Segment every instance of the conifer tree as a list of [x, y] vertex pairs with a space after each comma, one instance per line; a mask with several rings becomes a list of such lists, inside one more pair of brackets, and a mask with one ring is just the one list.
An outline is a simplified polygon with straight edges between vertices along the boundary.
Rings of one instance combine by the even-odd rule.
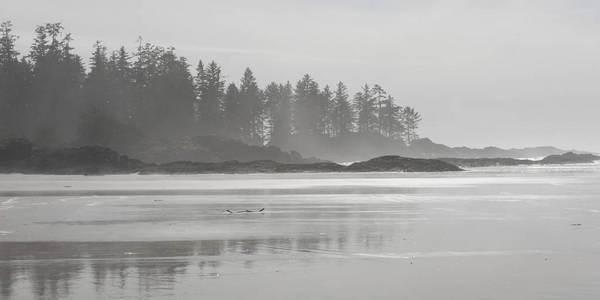
[[357, 125], [359, 133], [370, 133], [375, 131], [377, 119], [376, 114], [376, 101], [372, 94], [371, 90], [366, 83], [362, 88], [360, 92], [356, 93], [354, 100], [354, 106], [356, 110], [357, 116]]
[[245, 125], [241, 123], [243, 116], [242, 105], [240, 101], [240, 95], [239, 90], [235, 84], [231, 83], [227, 88], [227, 90], [224, 96], [223, 105], [224, 135], [230, 138], [237, 139], [242, 139], [242, 129]]
[[241, 119], [244, 124], [242, 128], [243, 138], [247, 143], [261, 145], [264, 143], [264, 111], [263, 94], [257, 85], [256, 80], [252, 72], [248, 67], [246, 69], [241, 80], [240, 89], [240, 103], [241, 101], [243, 115]]
[[405, 107], [402, 111], [402, 119], [404, 124], [405, 132], [405, 141], [409, 146], [414, 140], [419, 138], [418, 133], [417, 135], [416, 130], [419, 126], [420, 120], [421, 122], [421, 117], [419, 113], [415, 111], [412, 107]]
[[284, 145], [288, 140], [291, 133], [291, 121], [292, 117], [291, 106], [291, 102], [293, 98], [293, 92], [291, 84], [288, 81], [285, 85], [281, 84], [278, 84], [274, 83], [269, 84], [265, 90], [265, 96], [267, 109], [269, 116], [268, 120], [269, 122], [269, 143], [273, 145], [280, 146]]
[[29, 63], [25, 60], [19, 61], [18, 57], [19, 53], [15, 48], [17, 36], [12, 33], [12, 23], [8, 21], [0, 24], [0, 134], [11, 136], [21, 136], [25, 135], [29, 126], [25, 119], [27, 117], [28, 97], [30, 90], [31, 75]]
[[404, 129], [404, 125], [402, 124], [401, 113], [402, 108], [395, 104], [393, 97], [388, 95], [385, 101], [383, 101], [381, 113], [380, 117], [381, 121], [381, 134], [386, 137], [394, 139], [402, 139]]
[[198, 107], [201, 130], [203, 134], [218, 135], [222, 130], [222, 104], [224, 93], [224, 88], [225, 82], [222, 78], [221, 73], [221, 68], [213, 60], [207, 67], [201, 70], [202, 64], [200, 61], [198, 68], [198, 74], [196, 80], [197, 90], [199, 93], [199, 103]]
[[318, 84], [307, 74], [296, 84], [295, 95], [295, 99], [293, 107], [294, 113], [294, 133], [301, 134], [311, 135], [320, 133], [319, 129], [321, 114], [319, 111], [319, 104], [321, 97]]
[[333, 130], [333, 135], [338, 136], [345, 135], [353, 130], [354, 116], [354, 112], [351, 105], [347, 91], [347, 87], [340, 81], [337, 86], [333, 100], [333, 110], [332, 114]]
[[379, 85], [375, 84], [372, 89], [373, 99], [374, 97], [374, 102], [377, 107], [376, 116], [377, 114], [377, 129], [379, 134], [382, 135], [383, 133], [384, 111], [383, 112], [384, 106], [384, 102], [387, 96], [387, 92]]

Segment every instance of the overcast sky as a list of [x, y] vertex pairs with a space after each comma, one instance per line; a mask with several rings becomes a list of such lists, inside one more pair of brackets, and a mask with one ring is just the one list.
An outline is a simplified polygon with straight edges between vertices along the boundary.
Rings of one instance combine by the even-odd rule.
[[261, 84], [291, 80], [294, 84], [304, 73], [309, 73], [322, 85], [344, 81], [353, 93], [364, 83], [381, 85], [396, 98], [399, 104], [413, 106], [424, 115], [420, 135], [449, 145], [518, 147], [544, 145], [600, 151], [600, 0], [384, 0], [380, 1], [338, 0], [310, 0], [296, 1], [274, 0], [194, 1], [172, 0], [111, 0], [97, 1], [71, 0], [17, 1], [1, 0], [0, 20], [12, 20], [20, 37], [19, 46], [24, 53], [31, 43], [35, 25], [47, 22], [61, 22], [73, 34], [75, 50], [87, 59], [95, 40], [102, 40], [110, 49], [123, 45], [133, 50], [139, 35], [151, 43], [175, 47], [178, 54], [187, 57], [194, 66], [199, 59], [218, 61], [228, 79], [238, 82], [245, 66], [251, 67]]

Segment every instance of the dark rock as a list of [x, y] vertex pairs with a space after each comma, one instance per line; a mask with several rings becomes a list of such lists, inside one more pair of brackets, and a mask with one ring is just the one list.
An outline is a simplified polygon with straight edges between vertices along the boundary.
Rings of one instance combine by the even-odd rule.
[[528, 165], [537, 164], [539, 161], [519, 159], [507, 158], [482, 158], [476, 159], [454, 158], [440, 158], [440, 160], [462, 167], [480, 167], [501, 166], [505, 166]]
[[400, 157], [400, 156], [389, 155], [379, 157], [363, 162], [354, 163], [346, 168], [346, 171], [369, 172], [433, 172], [456, 171], [461, 171], [462, 169], [452, 164], [436, 159], [421, 159]]
[[26, 173], [99, 175], [104, 174], [129, 173], [195, 174], [202, 173], [279, 173], [302, 172], [375, 172], [379, 171], [394, 172], [421, 172], [460, 171], [461, 169], [448, 163], [438, 160], [405, 158], [397, 156], [385, 156], [346, 166], [329, 162], [303, 163], [283, 163], [270, 160], [259, 160], [247, 162], [242, 162], [233, 160], [221, 162], [203, 162], [181, 161], [159, 164], [150, 164], [122, 155], [108, 148], [96, 146], [79, 147], [48, 150], [40, 149], [33, 150], [29, 155], [15, 156], [0, 163], [0, 172], [7, 173], [13, 172]]
[[597, 160], [600, 160], [600, 157], [592, 154], [579, 154], [571, 152], [569, 152], [559, 155], [550, 155], [541, 160], [530, 160], [506, 158], [481, 158], [475, 159], [453, 158], [440, 158], [440, 160], [462, 167], [478, 167], [501, 166], [531, 165], [548, 164], [559, 164], [582, 163], [591, 163]]
[[0, 139], [0, 162], [13, 161], [26, 159], [30, 156], [32, 152], [33, 146], [31, 142], [25, 139], [19, 138], [9, 138], [5, 139]]
[[595, 155], [591, 154], [577, 154], [572, 152], [568, 152], [561, 155], [551, 155], [546, 157], [539, 162], [542, 164], [560, 164], [583, 163], [592, 163], [597, 160], [600, 160], [600, 156]]

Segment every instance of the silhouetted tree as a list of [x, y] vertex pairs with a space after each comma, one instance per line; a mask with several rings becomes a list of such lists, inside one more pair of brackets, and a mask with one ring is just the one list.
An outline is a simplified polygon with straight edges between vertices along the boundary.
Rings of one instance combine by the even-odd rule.
[[31, 80], [31, 68], [28, 62], [24, 60], [19, 61], [18, 57], [19, 53], [15, 48], [15, 43], [17, 39], [16, 35], [12, 34], [12, 22], [4, 22], [0, 24], [0, 134], [7, 136], [25, 136], [29, 127], [27, 120], [30, 116], [28, 111], [30, 86]]
[[292, 118], [291, 105], [293, 98], [293, 93], [291, 84], [287, 81], [286, 85], [278, 84], [273, 82], [267, 86], [264, 93], [265, 95], [267, 109], [269, 116], [268, 120], [269, 124], [269, 143], [273, 145], [280, 146], [284, 145], [289, 138], [291, 131], [291, 122]]
[[402, 118], [405, 130], [405, 142], [410, 145], [415, 139], [418, 139], [418, 135], [415, 130], [417, 129], [421, 120], [421, 117], [419, 113], [415, 111], [412, 107], [405, 107], [402, 111]]
[[239, 92], [243, 115], [241, 119], [245, 123], [242, 128], [243, 136], [243, 140], [248, 143], [262, 145], [264, 142], [264, 107], [262, 91], [258, 87], [255, 77], [250, 69], [246, 68], [240, 84], [240, 92]]
[[402, 120], [401, 107], [395, 104], [394, 100], [392, 96], [388, 96], [382, 103], [382, 108], [379, 117], [381, 121], [380, 131], [383, 136], [395, 139], [402, 139], [404, 131], [404, 126]]
[[366, 83], [362, 88], [362, 90], [355, 95], [354, 100], [354, 106], [356, 110], [357, 118], [357, 125], [359, 133], [367, 133], [374, 132], [376, 128], [377, 123], [376, 108], [376, 101], [372, 94], [371, 90]]
[[198, 105], [200, 125], [204, 134], [218, 135], [222, 130], [222, 104], [224, 93], [224, 88], [225, 82], [221, 76], [221, 68], [213, 60], [207, 67], [202, 70], [202, 62], [199, 63], [198, 70], [198, 74], [196, 79], [197, 89], [199, 96], [199, 105]]
[[328, 85], [326, 85], [321, 92], [317, 104], [318, 105], [317, 110], [319, 114], [319, 120], [317, 131], [321, 134], [329, 137], [333, 136], [332, 129], [333, 117], [332, 119], [333, 103], [333, 94], [330, 89]]
[[318, 84], [307, 74], [296, 84], [295, 95], [295, 99], [293, 107], [294, 131], [299, 134], [315, 134], [320, 133], [319, 130], [321, 114], [319, 110], [320, 104], [319, 104], [321, 97]]
[[94, 45], [94, 51], [90, 63], [90, 70], [84, 83], [83, 94], [87, 104], [105, 112], [115, 112], [116, 108], [111, 105], [112, 97], [111, 92], [114, 91], [109, 78], [108, 63], [108, 59], [106, 53], [106, 47], [98, 40]]
[[376, 116], [377, 114], [377, 129], [379, 134], [383, 136], [383, 127], [384, 111], [383, 113], [384, 106], [384, 102], [387, 96], [387, 92], [379, 85], [375, 84], [371, 90], [374, 102], [377, 107]]
[[175, 55], [174, 48], [170, 48], [161, 54], [157, 77], [155, 80], [155, 92], [159, 99], [157, 103], [156, 118], [156, 124], [159, 132], [166, 136], [178, 136], [189, 135], [194, 121], [194, 104], [196, 96], [194, 90], [193, 78], [189, 71], [189, 65], [184, 57], [179, 57]]
[[36, 132], [34, 138], [39, 143], [55, 142], [71, 139], [75, 136], [79, 114], [81, 110], [81, 88], [85, 75], [83, 66], [80, 57], [71, 53], [71, 35], [63, 33], [63, 26], [59, 23], [50, 23], [36, 27], [36, 37], [29, 56], [33, 62], [32, 97], [32, 113], [35, 117], [31, 120], [34, 124]]
[[113, 52], [110, 57], [107, 65], [108, 77], [111, 83], [112, 93], [112, 100], [113, 106], [116, 111], [113, 115], [121, 122], [131, 124], [135, 124], [136, 117], [135, 104], [133, 100], [133, 72], [129, 58], [129, 56], [124, 47], [120, 47], [118, 51]]
[[244, 116], [242, 105], [240, 101], [240, 97], [239, 90], [235, 84], [231, 83], [228, 87], [224, 97], [223, 104], [223, 116], [224, 124], [225, 136], [236, 139], [241, 139], [243, 134], [242, 130], [244, 126], [242, 119]]
[[347, 91], [347, 87], [340, 81], [337, 86], [333, 100], [332, 122], [333, 134], [334, 136], [345, 135], [353, 130], [354, 116], [354, 112], [351, 105]]
[[372, 89], [366, 83], [350, 102], [346, 86], [340, 81], [333, 92], [327, 85], [322, 90], [308, 73], [295, 85], [271, 83], [262, 92], [251, 69], [246, 69], [238, 86], [232, 83], [226, 89], [220, 66], [214, 61], [206, 66], [200, 60], [196, 76], [192, 76], [186, 59], [175, 54], [174, 48], [165, 48], [144, 42], [140, 37], [138, 47], [130, 56], [124, 47], [110, 53], [100, 41], [94, 44], [87, 74], [79, 57], [72, 52], [71, 39], [60, 23], [49, 23], [36, 27], [34, 40], [28, 55], [21, 57], [15, 47], [16, 36], [12, 32], [12, 23], [5, 22], [0, 25], [0, 136], [24, 136], [42, 144], [53, 144], [66, 142], [95, 143], [117, 146], [127, 144], [139, 137], [164, 138], [194, 135], [221, 135], [257, 145], [267, 144], [285, 146], [293, 144], [294, 135], [316, 135], [320, 138], [342, 136], [355, 131], [361, 134], [377, 133], [390, 139], [403, 140], [409, 144], [418, 137], [416, 131], [421, 120], [420, 114], [410, 107], [400, 108], [381, 86], [375, 84]]

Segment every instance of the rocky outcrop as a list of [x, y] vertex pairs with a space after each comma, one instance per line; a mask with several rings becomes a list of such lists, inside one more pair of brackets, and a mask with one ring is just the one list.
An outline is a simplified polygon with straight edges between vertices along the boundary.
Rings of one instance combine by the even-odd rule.
[[591, 154], [577, 154], [572, 152], [568, 152], [560, 155], [551, 155], [546, 157], [539, 162], [542, 164], [562, 164], [583, 163], [592, 163], [595, 161], [600, 160], [600, 156], [595, 155]]
[[511, 158], [483, 158], [475, 159], [453, 158], [443, 158], [439, 159], [448, 163], [463, 167], [479, 167], [502, 166], [531, 165], [560, 164], [587, 163], [592, 163], [595, 161], [600, 160], [600, 156], [589, 154], [579, 154], [571, 152], [558, 155], [550, 155], [540, 160], [513, 159]]
[[48, 150], [44, 149], [35, 149], [18, 154], [14, 151], [8, 151], [2, 149], [30, 149], [19, 141], [20, 143], [0, 149], [5, 154], [0, 160], [0, 173], [73, 174], [97, 175], [102, 174], [135, 173], [148, 174], [152, 173], [171, 174], [228, 173], [279, 173], [302, 172], [427, 172], [460, 171], [458, 167], [442, 161], [431, 159], [417, 159], [394, 156], [384, 156], [346, 166], [329, 162], [321, 162], [300, 164], [296, 163], [283, 163], [270, 160], [259, 160], [247, 162], [234, 161], [216, 162], [203, 162], [181, 161], [161, 164], [147, 163], [122, 155], [108, 148], [96, 146], [89, 146]]
[[456, 171], [461, 171], [462, 169], [450, 163], [435, 159], [420, 159], [400, 157], [400, 156], [389, 155], [379, 157], [363, 162], [354, 163], [344, 169], [348, 171], [367, 172], [433, 172]]
[[506, 166], [529, 165], [539, 163], [538, 161], [521, 159], [505, 158], [482, 158], [476, 159], [454, 158], [441, 158], [439, 159], [448, 163], [463, 167], [481, 167], [502, 166]]

